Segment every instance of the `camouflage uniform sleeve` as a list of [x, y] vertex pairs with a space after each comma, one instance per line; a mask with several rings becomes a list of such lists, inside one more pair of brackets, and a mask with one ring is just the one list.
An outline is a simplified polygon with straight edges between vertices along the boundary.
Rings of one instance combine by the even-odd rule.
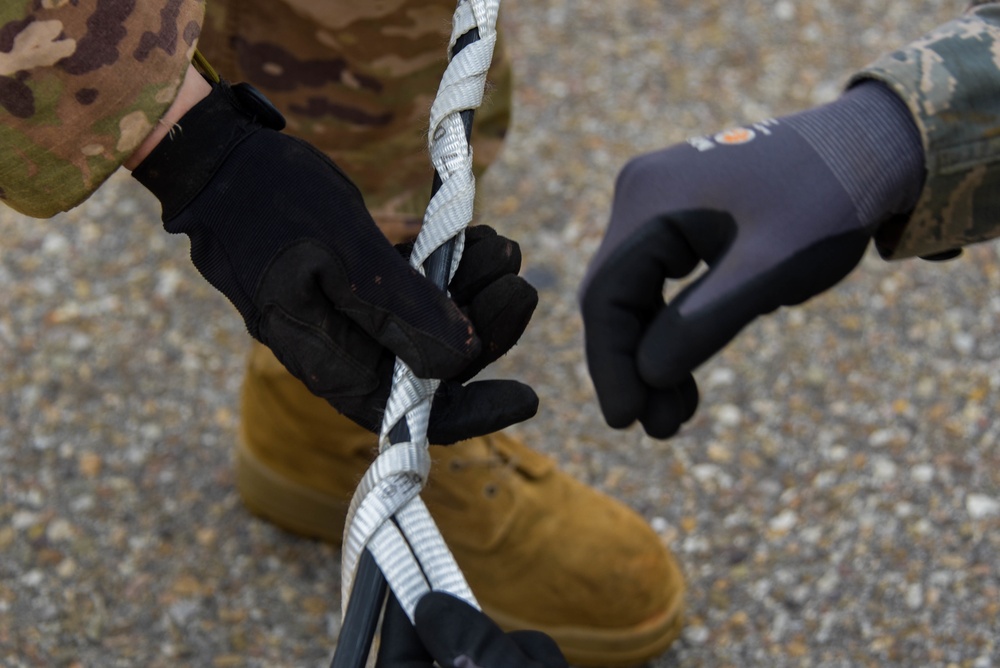
[[204, 0], [81, 0], [77, 2], [39, 2], [35, 0], [6, 0], [0, 8], [0, 198], [19, 212], [36, 217], [50, 217], [82, 202], [121, 165], [167, 110], [175, 96], [191, 58], [203, 21]]
[[890, 259], [935, 255], [970, 244], [1000, 236], [1000, 64], [1000, 2], [975, 2], [967, 14], [942, 26], [896, 52], [885, 55], [853, 77], [852, 82], [871, 77], [885, 82], [907, 102], [921, 132], [926, 156], [926, 182], [912, 214], [885, 223], [875, 235], [876, 244], [883, 257]]

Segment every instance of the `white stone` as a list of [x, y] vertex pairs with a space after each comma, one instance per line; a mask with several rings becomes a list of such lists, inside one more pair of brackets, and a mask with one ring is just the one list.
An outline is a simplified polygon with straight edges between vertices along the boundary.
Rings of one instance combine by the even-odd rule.
[[20, 578], [20, 582], [24, 585], [30, 587], [36, 587], [44, 581], [44, 575], [42, 571], [37, 569], [35, 569], [26, 573]]
[[775, 531], [784, 532], [789, 530], [794, 527], [798, 520], [797, 514], [791, 510], [784, 510], [769, 521], [769, 527]]
[[72, 538], [73, 534], [73, 529], [71, 524], [64, 519], [56, 519], [48, 524], [46, 531], [47, 539], [53, 542], [60, 542]]
[[67, 239], [63, 235], [53, 232], [46, 235], [43, 240], [41, 249], [43, 253], [51, 255], [57, 255], [62, 254], [68, 249], [70, 245]]
[[742, 419], [742, 411], [736, 406], [732, 404], [724, 404], [718, 408], [716, 416], [720, 425], [727, 427], [735, 427], [739, 425]]
[[709, 387], [714, 387], [730, 385], [735, 381], [736, 375], [732, 369], [723, 367], [714, 369], [709, 375], [707, 383]]
[[969, 514], [973, 519], [982, 519], [993, 516], [1000, 515], [1000, 501], [991, 497], [980, 494], [969, 494], [966, 499], [966, 507]]
[[962, 332], [956, 333], [952, 336], [952, 345], [961, 355], [969, 355], [975, 350], [976, 340], [972, 335]]
[[687, 642], [693, 645], [702, 645], [706, 643], [710, 636], [709, 630], [704, 626], [689, 626], [683, 631], [684, 638]]
[[872, 433], [869, 438], [869, 445], [876, 448], [883, 447], [891, 442], [895, 436], [894, 430], [890, 429], [880, 429]]
[[918, 583], [908, 586], [906, 593], [906, 604], [911, 610], [915, 610], [922, 606], [924, 601], [923, 587]]
[[790, 21], [795, 17], [796, 11], [794, 3], [787, 0], [781, 0], [775, 4], [774, 9], [775, 16], [782, 21]]
[[887, 458], [878, 458], [873, 461], [873, 473], [875, 478], [879, 480], [886, 481], [894, 479], [897, 474], [897, 467], [894, 461]]
[[19, 530], [27, 529], [37, 523], [38, 519], [38, 514], [27, 511], [20, 511], [15, 512], [11, 520], [11, 525], [14, 529]]

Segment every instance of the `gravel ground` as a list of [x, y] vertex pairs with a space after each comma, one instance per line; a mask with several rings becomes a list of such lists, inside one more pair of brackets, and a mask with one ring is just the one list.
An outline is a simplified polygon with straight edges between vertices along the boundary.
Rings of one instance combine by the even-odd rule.
[[[543, 399], [540, 415], [517, 429], [576, 476], [624, 500], [645, 516], [678, 555], [689, 579], [689, 623], [682, 639], [654, 666], [1000, 666], [1000, 427], [994, 412], [1000, 390], [1000, 257], [994, 244], [978, 245], [954, 263], [886, 263], [871, 255], [845, 283], [803, 307], [782, 311], [752, 326], [698, 374], [704, 403], [689, 427], [667, 443], [602, 425], [583, 362], [574, 291], [605, 224], [613, 177], [630, 156], [733, 124], [786, 113], [833, 98], [851, 70], [960, 12], [965, 3], [858, 0], [742, 3], [638, 0], [506, 0], [503, 16], [518, 77], [515, 125], [501, 160], [482, 182], [481, 216], [520, 238], [526, 251], [526, 275], [541, 289], [541, 307], [522, 344], [497, 370], [532, 382]], [[0, 375], [0, 664], [7, 666], [324, 666], [340, 629], [338, 551], [290, 536], [248, 516], [234, 494], [230, 461], [246, 337], [235, 311], [189, 265], [186, 242], [162, 233], [156, 202], [121, 174], [75, 211], [44, 223], [0, 211]]]

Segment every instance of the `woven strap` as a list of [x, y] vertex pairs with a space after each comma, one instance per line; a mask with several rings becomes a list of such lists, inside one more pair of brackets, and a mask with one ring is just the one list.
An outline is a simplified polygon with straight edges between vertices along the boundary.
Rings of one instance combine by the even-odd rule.
[[[412, 621], [418, 599], [431, 590], [446, 591], [479, 607], [465, 579], [419, 495], [431, 467], [426, 435], [432, 398], [440, 381], [417, 378], [403, 362], [397, 360], [380, 436], [380, 453], [357, 489], [348, 512], [342, 560], [342, 610], [346, 611], [361, 553], [369, 548], [394, 594]], [[454, 15], [449, 55], [458, 39], [475, 28], [480, 37], [450, 58], [432, 107], [428, 137], [431, 161], [442, 182], [429, 204], [409, 261], [423, 274], [425, 261], [437, 248], [453, 242], [453, 252], [447, 282], [454, 276], [464, 247], [464, 230], [472, 220], [475, 191], [471, 150], [460, 113], [480, 106], [497, 36], [495, 29], [500, 0], [460, 0]], [[410, 439], [393, 444], [389, 434], [404, 420]]]

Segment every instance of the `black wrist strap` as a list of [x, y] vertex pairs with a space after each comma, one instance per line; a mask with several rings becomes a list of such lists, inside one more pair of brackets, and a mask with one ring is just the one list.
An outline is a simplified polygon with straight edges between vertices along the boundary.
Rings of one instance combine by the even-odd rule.
[[209, 181], [232, 150], [242, 141], [263, 127], [279, 130], [284, 127], [284, 119], [265, 97], [247, 84], [239, 84], [231, 87], [226, 81], [213, 85], [213, 91], [186, 113], [163, 139], [133, 172], [133, 176], [159, 199], [163, 208], [163, 221], [169, 220], [182, 211]]

